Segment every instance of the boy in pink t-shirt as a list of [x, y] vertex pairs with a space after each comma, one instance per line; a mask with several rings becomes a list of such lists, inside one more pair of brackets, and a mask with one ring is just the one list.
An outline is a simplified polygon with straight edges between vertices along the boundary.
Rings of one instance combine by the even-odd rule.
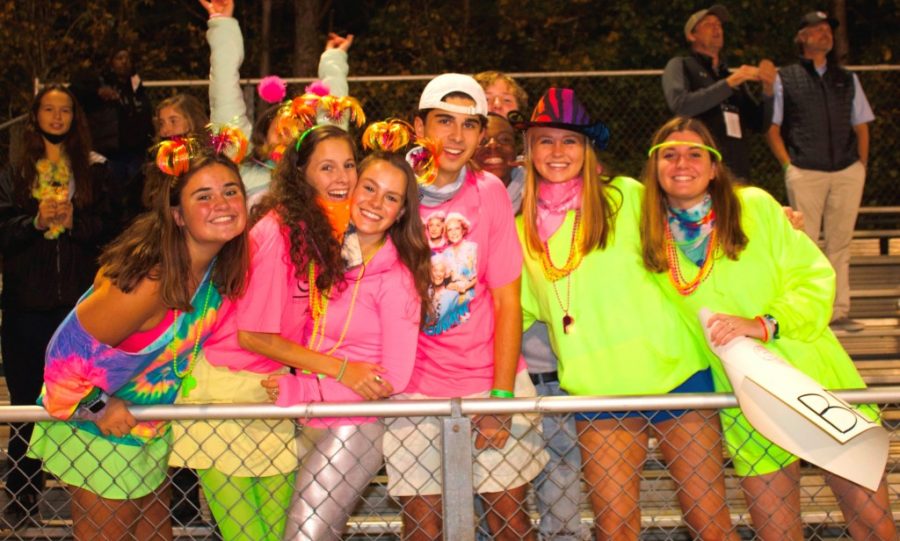
[[[488, 105], [482, 88], [471, 76], [446, 73], [432, 80], [423, 91], [415, 124], [417, 135], [442, 143], [436, 180], [431, 185], [422, 186], [421, 219], [437, 233], [442, 220], [442, 242], [432, 242], [432, 299], [435, 312], [419, 336], [416, 361], [406, 392], [399, 398], [493, 397], [534, 396], [535, 392], [519, 353], [521, 334], [520, 282], [522, 255], [516, 234], [511, 206], [502, 182], [491, 174], [466, 167], [484, 133]], [[476, 489], [485, 501], [494, 538], [534, 539], [524, 505], [528, 482], [540, 472], [547, 458], [542, 446], [538, 416], [497, 416], [476, 417], [474, 469]], [[390, 418], [384, 444], [391, 495], [399, 498], [404, 508], [405, 535], [417, 533], [437, 539], [441, 531], [440, 421], [437, 417]]]

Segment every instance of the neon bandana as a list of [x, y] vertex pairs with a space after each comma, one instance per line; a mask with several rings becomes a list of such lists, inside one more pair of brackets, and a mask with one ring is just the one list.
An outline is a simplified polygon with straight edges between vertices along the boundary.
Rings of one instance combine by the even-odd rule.
[[348, 227], [350, 220], [350, 207], [349, 198], [342, 201], [333, 201], [317, 196], [316, 200], [331, 225], [335, 239], [341, 242]]

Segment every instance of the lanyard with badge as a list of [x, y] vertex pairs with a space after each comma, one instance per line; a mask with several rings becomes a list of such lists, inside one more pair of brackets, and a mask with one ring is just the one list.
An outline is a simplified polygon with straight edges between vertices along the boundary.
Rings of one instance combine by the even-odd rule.
[[719, 104], [722, 111], [727, 137], [738, 139], [742, 138], [739, 110], [737, 107], [726, 102]]

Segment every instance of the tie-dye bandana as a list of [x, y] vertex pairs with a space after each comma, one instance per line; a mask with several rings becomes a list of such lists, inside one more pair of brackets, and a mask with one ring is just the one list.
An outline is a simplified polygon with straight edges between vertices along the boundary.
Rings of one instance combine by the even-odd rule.
[[708, 193], [703, 200], [692, 208], [684, 209], [668, 208], [668, 223], [674, 240], [679, 249], [697, 266], [702, 266], [705, 261], [707, 247], [714, 223], [711, 207], [712, 203]]

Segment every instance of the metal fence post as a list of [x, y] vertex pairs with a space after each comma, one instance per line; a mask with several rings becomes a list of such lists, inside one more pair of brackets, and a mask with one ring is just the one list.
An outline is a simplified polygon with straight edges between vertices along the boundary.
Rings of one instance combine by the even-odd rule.
[[472, 458], [471, 420], [461, 412], [461, 399], [455, 397], [451, 402], [451, 416], [442, 418], [443, 526], [444, 539], [459, 541], [475, 541], [474, 524], [474, 488]]

